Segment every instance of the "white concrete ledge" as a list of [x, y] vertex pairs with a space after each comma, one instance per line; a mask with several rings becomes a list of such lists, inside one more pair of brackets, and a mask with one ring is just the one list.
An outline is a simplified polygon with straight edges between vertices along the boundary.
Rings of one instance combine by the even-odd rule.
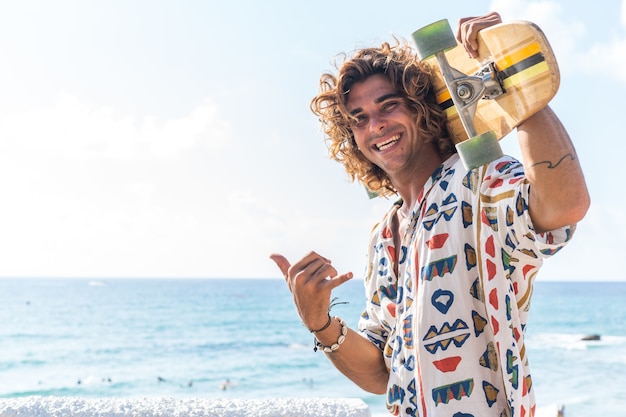
[[97, 398], [93, 399], [77, 397], [48, 397], [33, 396], [20, 398], [0, 399], [0, 417], [162, 417], [372, 417], [369, 408], [361, 399], [351, 398], [283, 398], [261, 399], [201, 399], [197, 398], [187, 399], [163, 398]]

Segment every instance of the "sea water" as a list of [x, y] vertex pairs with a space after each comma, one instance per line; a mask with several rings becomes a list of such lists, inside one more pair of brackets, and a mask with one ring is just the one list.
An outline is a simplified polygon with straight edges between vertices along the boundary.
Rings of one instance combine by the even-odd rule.
[[[2, 279], [0, 283], [0, 397], [6, 398], [31, 395], [102, 397], [153, 397], [157, 396], [221, 398], [322, 397], [361, 397], [376, 415], [385, 414], [384, 397], [363, 392], [338, 372], [320, 352], [314, 352], [311, 335], [301, 324], [284, 281], [277, 279], [213, 279], [209, 280], [161, 279], [117, 279], [94, 281], [78, 279]], [[626, 283], [571, 283], [538, 281], [535, 286], [526, 341], [539, 406], [564, 405], [567, 417], [597, 416], [622, 417], [626, 407]], [[340, 303], [332, 310], [354, 328], [364, 304], [362, 281], [352, 280], [334, 292]], [[581, 340], [587, 335], [599, 335], [599, 340]]]

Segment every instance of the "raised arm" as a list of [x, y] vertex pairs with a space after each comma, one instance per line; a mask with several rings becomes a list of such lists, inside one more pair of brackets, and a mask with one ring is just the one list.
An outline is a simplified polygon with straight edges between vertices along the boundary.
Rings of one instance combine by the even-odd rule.
[[[314, 252], [311, 252], [292, 266], [284, 256], [277, 254], [273, 254], [269, 257], [275, 262], [283, 274], [292, 293], [297, 310], [304, 325], [310, 330], [324, 329], [315, 333], [315, 337], [322, 346], [331, 346], [337, 342], [342, 332], [342, 325], [334, 318], [328, 321], [328, 314], [332, 290], [352, 278], [352, 273], [338, 274], [329, 260]], [[385, 394], [389, 374], [383, 359], [382, 352], [370, 342], [349, 328], [344, 340], [337, 350], [325, 354], [336, 368], [361, 388], [372, 393]]]
[[567, 132], [558, 118], [550, 108], [546, 107], [527, 120], [518, 127], [518, 137], [526, 175], [531, 185], [529, 201], [529, 210], [536, 232], [543, 232], [556, 229], [560, 227], [576, 223], [584, 217], [590, 205], [590, 199], [583, 173], [574, 147]]
[[[520, 125], [517, 130], [525, 171], [531, 186], [529, 205], [529, 210], [536, 232], [543, 232], [556, 229], [560, 227], [577, 223], [583, 218], [589, 207], [590, 199], [577, 154], [566, 130], [552, 110], [547, 106]], [[459, 22], [459, 27], [456, 36], [471, 56], [475, 56], [478, 46], [477, 35], [480, 30], [501, 22], [499, 13], [492, 12], [484, 16], [463, 18]]]

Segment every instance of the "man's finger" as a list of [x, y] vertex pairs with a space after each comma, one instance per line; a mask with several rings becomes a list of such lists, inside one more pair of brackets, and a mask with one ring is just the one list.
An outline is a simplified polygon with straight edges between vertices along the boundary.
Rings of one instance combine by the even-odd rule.
[[286, 280], [288, 279], [288, 271], [291, 265], [289, 261], [283, 256], [275, 253], [270, 255], [270, 259], [272, 259], [278, 267]]
[[329, 279], [329, 283], [332, 289], [336, 288], [354, 277], [352, 272], [346, 272], [348, 273], [341, 274], [333, 277]]
[[464, 30], [466, 27], [465, 23], [472, 20], [476, 19], [476, 17], [467, 17], [465, 18], [461, 18], [458, 23], [456, 35], [456, 38], [459, 43], [463, 44], [465, 39], [465, 30]]
[[492, 12], [484, 16], [464, 18], [459, 20], [458, 29], [456, 35], [457, 40], [463, 45], [470, 56], [475, 58], [478, 54], [478, 32], [483, 29], [502, 22], [501, 16], [496, 12]]

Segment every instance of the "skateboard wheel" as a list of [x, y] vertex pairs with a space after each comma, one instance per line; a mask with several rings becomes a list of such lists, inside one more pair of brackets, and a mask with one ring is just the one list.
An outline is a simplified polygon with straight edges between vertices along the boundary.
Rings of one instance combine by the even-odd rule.
[[412, 34], [416, 47], [418, 56], [420, 60], [424, 60], [436, 54], [453, 48], [457, 46], [456, 39], [447, 19], [444, 19], [430, 24], [416, 31]]
[[496, 136], [492, 130], [456, 144], [456, 147], [462, 162], [466, 169], [470, 170], [489, 163], [503, 156], [503, 152]]

